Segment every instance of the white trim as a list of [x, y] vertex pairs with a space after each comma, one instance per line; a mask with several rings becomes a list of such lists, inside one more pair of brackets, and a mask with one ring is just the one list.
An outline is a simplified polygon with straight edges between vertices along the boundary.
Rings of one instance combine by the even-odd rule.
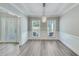
[[19, 6], [18, 8], [15, 4], [10, 3], [10, 5], [17, 9], [18, 11], [22, 13], [23, 16], [24, 14], [24, 13], [20, 8], [19, 10]]
[[[39, 22], [39, 32], [38, 32], [39, 33], [39, 36], [38, 37], [35, 37], [33, 36], [33, 30], [32, 30], [32, 37], [37, 38], [40, 37], [40, 20], [34, 20], [31, 22], [32, 24], [33, 25], [33, 21], [38, 21]], [[33, 27], [33, 26], [32, 26]]]
[[[49, 31], [48, 26], [48, 22], [51, 21], [53, 22], [53, 33], [55, 33], [54, 27], [55, 29], [54, 24], [54, 20], [47, 20], [47, 36], [49, 33], [48, 29]], [[49, 35], [48, 37], [50, 37]]]
[[5, 12], [11, 15], [19, 17], [20, 16], [16, 14], [12, 12], [12, 11], [0, 6], [0, 9], [4, 10]]
[[61, 16], [66, 14], [68, 12], [74, 8], [79, 5], [78, 3], [71, 6], [71, 7], [65, 10]]
[[78, 55], [79, 55], [79, 37], [74, 35], [62, 32], [60, 32], [60, 41], [63, 43], [67, 46]]

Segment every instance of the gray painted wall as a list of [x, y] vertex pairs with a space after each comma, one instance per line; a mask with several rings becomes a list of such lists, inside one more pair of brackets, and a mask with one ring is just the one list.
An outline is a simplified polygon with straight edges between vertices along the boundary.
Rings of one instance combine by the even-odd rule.
[[28, 18], [26, 17], [21, 17], [20, 21], [21, 20], [20, 22], [22, 23], [20, 23], [21, 27], [21, 34], [20, 32], [21, 38], [20, 45], [22, 45], [27, 42], [28, 38]]
[[18, 17], [10, 15], [4, 13], [0, 13], [0, 42], [16, 42], [17, 40], [17, 33], [14, 31], [17, 31], [18, 26], [17, 28], [17, 23], [16, 22], [18, 21]]
[[46, 23], [42, 23], [42, 18], [38, 17], [29, 17], [28, 22], [28, 27], [29, 37], [28, 35], [29, 39], [36, 39], [32, 37], [32, 22], [31, 24], [32, 20], [40, 20], [40, 37], [36, 38], [39, 39], [50, 39], [57, 38], [58, 37], [57, 33], [59, 30], [59, 21], [58, 17], [50, 17], [46, 19], [49, 20], [54, 20], [56, 22], [55, 26], [56, 32], [55, 30], [56, 33], [53, 37], [49, 38], [47, 34], [47, 21]]
[[78, 28], [79, 24], [79, 6], [78, 6], [74, 8], [66, 14], [61, 17], [60, 20], [60, 29], [63, 33], [64, 32], [77, 36], [79, 36], [79, 26]]
[[79, 4], [78, 6], [74, 8], [60, 18], [60, 40], [71, 49], [76, 53], [79, 55]]
[[[19, 42], [21, 46], [22, 45], [28, 40], [28, 18], [24, 16], [19, 17], [15, 16], [5, 13], [0, 13], [0, 42]], [[16, 38], [14, 39], [7, 39], [9, 38]], [[9, 34], [9, 35], [8, 36], [8, 34]]]

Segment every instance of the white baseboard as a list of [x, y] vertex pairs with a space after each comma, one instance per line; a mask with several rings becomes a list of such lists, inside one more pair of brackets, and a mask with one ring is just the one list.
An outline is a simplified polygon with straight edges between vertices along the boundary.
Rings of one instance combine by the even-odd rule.
[[78, 55], [79, 55], [79, 37], [74, 35], [68, 34], [69, 33], [60, 32], [60, 41], [63, 43], [68, 47], [74, 52]]

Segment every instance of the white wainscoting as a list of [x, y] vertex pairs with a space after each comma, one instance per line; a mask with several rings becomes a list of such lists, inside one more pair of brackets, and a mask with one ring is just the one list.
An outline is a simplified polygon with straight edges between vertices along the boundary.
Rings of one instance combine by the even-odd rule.
[[79, 55], [79, 37], [74, 35], [68, 34], [69, 33], [60, 32], [60, 41], [63, 43], [73, 51], [78, 55]]
[[30, 39], [33, 40], [58, 40], [59, 38], [59, 34], [58, 33], [60, 32], [54, 32], [56, 33], [52, 36], [54, 37], [49, 37], [47, 31], [42, 31], [40, 32], [40, 36], [38, 37], [32, 37], [32, 32], [30, 31], [28, 31], [28, 37], [30, 41]]

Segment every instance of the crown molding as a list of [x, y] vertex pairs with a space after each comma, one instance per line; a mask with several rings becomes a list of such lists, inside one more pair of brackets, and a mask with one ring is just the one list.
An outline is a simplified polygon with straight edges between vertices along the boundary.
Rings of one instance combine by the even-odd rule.
[[20, 9], [18, 9], [20, 8], [15, 5], [16, 4], [10, 3], [10, 5], [17, 9], [23, 16], [24, 14], [24, 12]]
[[0, 9], [4, 10], [3, 14], [4, 13], [8, 13], [7, 14], [19, 17], [20, 16], [14, 13], [10, 10], [1, 6], [0, 5]]
[[71, 7], [64, 11], [62, 15], [61, 16], [65, 15], [67, 13], [71, 10], [79, 5], [78, 3], [75, 3], [75, 4], [71, 6]]

